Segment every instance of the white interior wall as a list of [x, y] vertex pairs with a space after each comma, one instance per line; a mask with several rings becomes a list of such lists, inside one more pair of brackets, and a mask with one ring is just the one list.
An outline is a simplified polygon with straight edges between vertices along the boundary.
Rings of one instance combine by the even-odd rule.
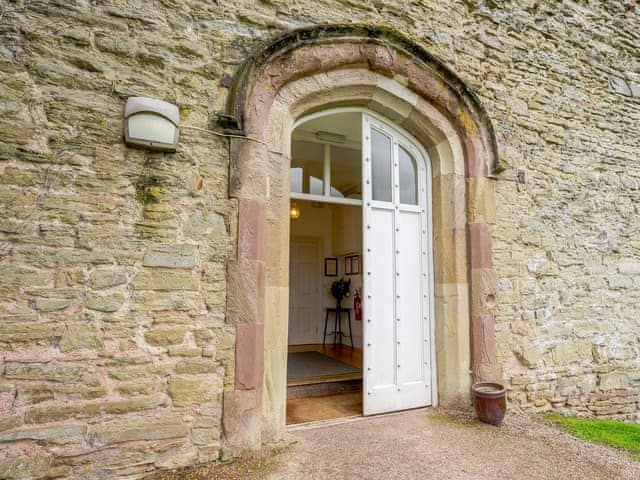
[[332, 248], [332, 210], [326, 205], [322, 208], [312, 207], [311, 202], [303, 201], [296, 202], [300, 209], [300, 218], [291, 221], [290, 234], [292, 238], [297, 237], [320, 239], [321, 243], [321, 255], [318, 259], [318, 270], [317, 274], [321, 280], [320, 285], [321, 309], [315, 314], [317, 326], [314, 334], [303, 341], [297, 343], [302, 343], [315, 344], [322, 343], [322, 337], [324, 325], [324, 316], [325, 308], [333, 305], [334, 301], [329, 290], [333, 277], [324, 277], [324, 258], [333, 257]]
[[[322, 343], [322, 338], [326, 307], [335, 307], [335, 301], [330, 292], [331, 283], [343, 276], [347, 279], [351, 278], [351, 296], [343, 301], [343, 306], [351, 309], [351, 323], [353, 330], [354, 347], [362, 348], [362, 321], [355, 321], [355, 314], [353, 310], [353, 300], [356, 287], [360, 289], [362, 285], [362, 275], [345, 275], [344, 256], [351, 254], [357, 254], [361, 256], [362, 240], [362, 215], [360, 207], [355, 207], [334, 205], [330, 206], [326, 204], [320, 208], [312, 206], [311, 202], [303, 201], [297, 201], [301, 213], [299, 218], [291, 221], [291, 237], [321, 238], [323, 257], [318, 261], [319, 270], [317, 274], [321, 279], [321, 290], [319, 294], [321, 298], [321, 311], [317, 312], [317, 334], [303, 343]], [[324, 277], [324, 258], [338, 257], [338, 277]], [[343, 315], [343, 332], [348, 333], [347, 317]], [[327, 330], [333, 331], [333, 315]], [[343, 337], [343, 343], [349, 345], [349, 339]], [[327, 342], [332, 341], [332, 337], [327, 336]]]
[[[360, 290], [362, 299], [362, 278], [361, 273], [357, 275], [345, 275], [345, 256], [356, 254], [360, 256], [360, 272], [362, 272], [362, 212], [361, 207], [354, 207], [348, 206], [336, 205], [331, 207], [333, 212], [332, 219], [332, 244], [334, 256], [338, 257], [339, 273], [339, 279], [342, 275], [345, 279], [351, 279], [351, 296], [343, 301], [343, 306], [351, 309], [354, 346], [361, 348], [362, 344], [362, 321], [356, 321], [353, 306], [354, 296], [356, 289]], [[343, 343], [348, 343], [348, 339], [343, 339]]]

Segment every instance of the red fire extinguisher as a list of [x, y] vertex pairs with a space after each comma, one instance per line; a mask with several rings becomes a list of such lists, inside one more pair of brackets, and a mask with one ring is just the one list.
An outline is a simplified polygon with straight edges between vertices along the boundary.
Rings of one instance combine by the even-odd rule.
[[354, 304], [355, 320], [357, 320], [361, 321], [362, 319], [362, 311], [360, 293], [359, 289], [356, 289], [354, 299]]

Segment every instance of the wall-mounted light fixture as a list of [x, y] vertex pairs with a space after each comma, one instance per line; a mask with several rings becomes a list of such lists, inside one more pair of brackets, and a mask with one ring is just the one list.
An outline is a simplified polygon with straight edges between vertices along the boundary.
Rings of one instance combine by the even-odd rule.
[[295, 201], [291, 201], [290, 206], [290, 218], [294, 220], [299, 218], [301, 214], [300, 210], [296, 202]]
[[177, 106], [161, 100], [142, 97], [129, 97], [126, 102], [124, 116], [124, 133], [126, 145], [161, 151], [176, 152], [179, 137], [179, 111]]

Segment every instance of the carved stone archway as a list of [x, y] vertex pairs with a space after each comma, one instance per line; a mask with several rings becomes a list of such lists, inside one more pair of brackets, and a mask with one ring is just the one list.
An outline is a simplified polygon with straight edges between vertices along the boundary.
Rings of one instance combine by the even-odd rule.
[[239, 133], [252, 139], [232, 139], [230, 196], [237, 199], [239, 212], [237, 258], [228, 264], [227, 321], [236, 326], [235, 389], [224, 392], [224, 446], [231, 455], [283, 437], [286, 395], [286, 364], [289, 282], [288, 276], [290, 135], [294, 121], [307, 113], [344, 105], [361, 106], [380, 113], [415, 136], [427, 150], [432, 161], [436, 318], [436, 348], [439, 400], [442, 405], [467, 402], [471, 380], [502, 378], [496, 356], [494, 320], [496, 277], [492, 259], [490, 225], [495, 222], [495, 196], [493, 174], [497, 165], [497, 148], [491, 123], [476, 97], [455, 74], [432, 55], [404, 37], [387, 29], [358, 25], [331, 25], [300, 29], [284, 35], [262, 47], [240, 68], [228, 103], [227, 120]]

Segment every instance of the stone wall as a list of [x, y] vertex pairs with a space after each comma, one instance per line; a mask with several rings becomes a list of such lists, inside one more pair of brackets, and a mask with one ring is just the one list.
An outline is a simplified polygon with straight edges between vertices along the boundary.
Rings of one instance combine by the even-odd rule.
[[127, 96], [144, 94], [178, 104], [183, 124], [209, 129], [226, 102], [230, 80], [241, 62], [262, 41], [301, 25], [356, 21], [393, 27], [441, 58], [478, 94], [497, 131], [503, 170], [496, 183], [497, 222], [493, 232], [495, 266], [500, 279], [496, 311], [498, 350], [513, 405], [532, 411], [551, 408], [580, 413], [640, 419], [640, 165], [640, 7], [634, 2], [478, 2], [324, 1], [104, 1], [0, 1], [0, 452], [0, 474], [8, 478], [134, 478], [150, 470], [216, 459], [220, 455], [222, 394], [234, 386], [235, 327], [225, 322], [226, 262], [236, 257], [237, 205], [228, 197], [229, 141], [197, 130], [184, 129], [177, 154], [153, 154], [123, 147], [122, 112]]
[[497, 224], [493, 233], [495, 261], [499, 276], [497, 327], [498, 354], [511, 387], [510, 401], [528, 410], [556, 409], [570, 414], [603, 415], [640, 421], [640, 248], [639, 233], [640, 195], [640, 13], [637, 4], [620, 2], [565, 2], [564, 8], [544, 7], [507, 15], [491, 11], [495, 29], [479, 33], [477, 49], [484, 52], [483, 82], [471, 81], [489, 109], [501, 142], [501, 159], [506, 169], [497, 183]]
[[0, 22], [0, 202], [2, 206], [0, 228], [0, 478], [55, 476], [79, 478], [133, 477], [154, 467], [170, 467], [220, 458], [222, 390], [234, 382], [234, 329], [225, 324], [226, 260], [235, 251], [236, 203], [228, 199], [228, 140], [184, 130], [179, 152], [166, 155], [125, 148], [122, 139], [123, 102], [130, 95], [148, 95], [178, 103], [184, 123], [206, 127], [211, 113], [221, 107], [225, 91], [219, 82], [227, 67], [231, 74], [239, 60], [231, 55], [223, 62], [222, 41], [211, 31], [206, 41], [198, 35], [195, 21], [180, 9], [147, 9], [115, 2], [95, 9], [86, 2], [35, 1], [1, 6], [6, 10]]

